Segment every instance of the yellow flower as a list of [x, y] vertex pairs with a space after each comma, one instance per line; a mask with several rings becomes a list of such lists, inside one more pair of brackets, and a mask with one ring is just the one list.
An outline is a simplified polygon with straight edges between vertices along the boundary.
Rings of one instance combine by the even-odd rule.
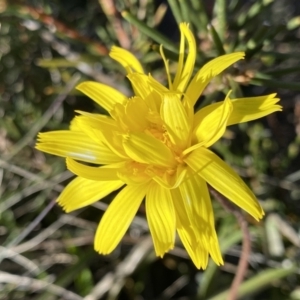
[[[223, 263], [214, 224], [214, 216], [207, 183], [258, 220], [264, 215], [263, 210], [252, 192], [237, 174], [215, 154], [208, 148], [222, 137], [227, 126], [256, 119], [281, 110], [275, 94], [250, 98], [230, 99], [228, 94], [224, 101], [209, 105], [194, 114], [194, 105], [210, 80], [228, 67], [244, 57], [243, 52], [224, 55], [214, 59], [206, 64], [192, 77], [196, 55], [196, 45], [194, 37], [187, 24], [180, 24], [181, 38], [177, 71], [173, 81], [161, 47], [161, 54], [165, 63], [169, 88], [163, 86], [150, 75], [146, 75], [138, 60], [126, 50], [114, 46], [109, 56], [117, 61], [126, 69], [135, 94], [132, 98], [128, 98], [118, 91], [106, 85], [94, 82], [83, 82], [76, 88], [107, 110], [109, 115], [95, 114], [79, 111], [68, 130], [40, 133], [36, 149], [66, 158], [68, 169], [78, 176], [63, 191], [57, 201], [67, 212], [92, 204], [114, 191], [122, 188], [109, 206], [101, 220], [95, 236], [95, 248], [99, 253], [107, 254], [114, 250], [126, 232], [144, 198], [145, 200], [146, 214], [156, 254], [161, 257], [173, 247], [176, 231], [197, 268], [206, 268], [209, 254], [218, 266]], [[89, 163], [88, 165], [77, 161]]]

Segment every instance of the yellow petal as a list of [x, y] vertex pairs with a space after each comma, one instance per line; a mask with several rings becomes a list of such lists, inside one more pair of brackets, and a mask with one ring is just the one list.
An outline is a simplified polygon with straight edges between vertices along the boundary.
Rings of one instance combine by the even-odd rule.
[[152, 90], [149, 85], [149, 76], [145, 75], [146, 74], [134, 73], [130, 73], [132, 74], [128, 74], [127, 77], [130, 81], [133, 89], [136, 96], [143, 98], [147, 97], [151, 91]]
[[228, 125], [227, 126], [235, 124], [254, 120], [265, 116], [277, 111], [282, 111], [282, 106], [275, 104], [281, 99], [275, 98], [276, 94], [271, 94], [269, 95], [256, 97], [242, 98], [232, 100], [233, 107], [233, 111], [228, 121]]
[[109, 206], [107, 210], [104, 214], [101, 220], [96, 232], [94, 246], [96, 251], [102, 254], [108, 254], [113, 251], [120, 241], [124, 235], [133, 219], [142, 201], [146, 194], [148, 185], [133, 185], [127, 186], [122, 190], [117, 195]]
[[116, 121], [111, 117], [106, 115], [93, 113], [89, 113], [84, 111], [78, 110], [74, 111], [80, 115], [75, 117], [78, 127], [84, 129], [84, 127], [89, 127], [88, 130], [91, 128], [95, 129], [99, 129], [100, 128], [104, 125], [108, 125], [112, 127], [112, 128], [116, 128]]
[[[170, 85], [170, 90], [172, 90], [173, 90], [173, 84], [174, 82], [175, 88], [176, 86], [175, 91], [180, 81], [184, 63], [185, 49], [185, 37], [184, 33], [182, 29], [183, 26], [187, 26], [186, 25], [185, 23], [181, 23], [180, 26], [180, 39], [179, 54], [177, 68], [175, 76], [173, 83], [172, 84], [172, 89]], [[168, 74], [168, 70], [166, 70], [167, 72]]]
[[130, 99], [126, 105], [125, 111], [126, 113], [126, 123], [130, 131], [136, 132], [139, 131], [144, 131], [148, 126], [148, 122], [147, 117], [149, 109], [146, 104], [142, 99], [138, 97], [135, 97]]
[[118, 171], [122, 169], [123, 166], [124, 168], [124, 163], [120, 163], [112, 164], [100, 167], [93, 167], [89, 166], [79, 163], [74, 160], [70, 158], [66, 159], [67, 168], [72, 172], [78, 176], [91, 180], [100, 181], [111, 181], [119, 180], [118, 173]]
[[88, 113], [83, 113], [85, 112], [77, 111], [83, 115], [79, 116], [75, 116], [75, 121], [72, 122], [72, 126], [76, 125], [76, 127], [83, 131], [91, 138], [95, 141], [101, 143], [105, 144], [115, 155], [120, 157], [126, 160], [127, 156], [122, 147], [122, 137], [120, 133], [121, 128], [118, 128], [116, 120], [115, 120], [110, 117], [102, 115], [103, 116], [96, 119], [90, 117]]
[[154, 113], [159, 113], [161, 104], [162, 102], [162, 94], [159, 92], [153, 89], [152, 89], [151, 93], [148, 95], [143, 99], [147, 105], [151, 113], [156, 112]]
[[198, 143], [201, 143], [205, 147], [209, 147], [221, 138], [225, 132], [228, 120], [232, 112], [232, 104], [229, 98], [230, 91], [226, 97], [226, 98], [219, 107], [208, 114], [202, 114], [201, 120], [198, 125], [195, 129], [195, 135], [197, 139]]
[[244, 52], [235, 52], [237, 53], [228, 54], [220, 56], [212, 60], [203, 66], [196, 74], [193, 78], [187, 89], [185, 96], [185, 101], [189, 101], [191, 106], [195, 106], [194, 105], [203, 91], [206, 87], [210, 80], [219, 74], [231, 65], [239, 60], [244, 58]]
[[114, 141], [117, 136], [121, 142], [120, 134], [117, 133], [120, 129], [117, 122], [113, 118], [103, 115], [97, 115], [100, 117], [96, 118], [89, 116], [93, 114], [90, 114], [80, 111], [76, 111], [82, 115], [77, 116], [72, 120], [71, 129], [75, 131], [74, 128], [79, 128], [80, 131], [82, 131], [93, 140], [98, 143], [105, 144], [117, 156], [122, 157], [126, 156], [124, 152], [119, 143]]
[[189, 223], [189, 218], [185, 208], [185, 205], [180, 192], [179, 189], [172, 189], [171, 192], [173, 200], [176, 213], [176, 225], [178, 234], [185, 248], [192, 260], [195, 265], [198, 269], [204, 269], [207, 267], [208, 259], [209, 252], [202, 245], [202, 241], [198, 241], [199, 237], [199, 229], [192, 226], [190, 222]]
[[[211, 201], [206, 182], [197, 174], [191, 175], [191, 169], [187, 176], [191, 176], [187, 182], [190, 181], [191, 197], [196, 196], [197, 200], [193, 202], [193, 209], [194, 215], [198, 221], [197, 227], [199, 238], [200, 247], [205, 248], [217, 265], [223, 264], [223, 260], [221, 254], [219, 245], [218, 240], [215, 229], [215, 223], [213, 209]], [[182, 195], [183, 199], [187, 195]]]
[[264, 213], [256, 198], [252, 192], [244, 182], [236, 173], [233, 169], [232, 169], [223, 161], [219, 157], [209, 150], [205, 148], [199, 148], [194, 151], [188, 156], [184, 160], [190, 167], [195, 172], [200, 176], [214, 188], [230, 200], [250, 214], [257, 220], [261, 219]]
[[170, 91], [164, 86], [152, 77], [151, 74], [147, 75], [142, 74], [138, 73], [132, 73], [127, 75], [127, 76], [131, 83], [136, 96], [138, 96], [144, 99], [150, 95], [153, 91], [154, 90], [159, 93], [166, 93]]
[[[204, 231], [204, 226], [207, 222], [207, 218], [203, 220], [202, 218], [201, 209], [204, 209], [205, 197], [207, 196], [207, 188], [201, 177], [199, 181], [199, 178], [193, 174], [190, 169], [187, 173], [186, 180], [183, 181], [179, 187], [185, 208], [191, 225], [194, 227], [199, 229], [199, 231]], [[208, 218], [212, 211], [210, 212], [207, 211], [208, 215], [205, 217]]]
[[[179, 59], [178, 68], [175, 79], [173, 83], [173, 89], [183, 93], [193, 73], [196, 56], [196, 44], [195, 39], [193, 34], [186, 23], [181, 23], [180, 26], [181, 35], [181, 39]], [[186, 61], [185, 62], [183, 70], [182, 69], [182, 62], [185, 50], [182, 46], [182, 40], [184, 45], [185, 42], [185, 38], [188, 44], [188, 50], [189, 50]]]
[[218, 265], [223, 265], [224, 263], [220, 249], [218, 238], [217, 234], [215, 230], [213, 230], [209, 240], [208, 243], [208, 247], [210, 255], [214, 262]]
[[118, 173], [118, 177], [127, 184], [129, 185], [134, 184], [140, 184], [148, 182], [151, 180], [151, 177], [145, 172], [148, 166], [148, 165], [135, 162], [131, 161], [127, 161], [124, 167]]
[[164, 95], [164, 96], [161, 108], [161, 116], [167, 127], [171, 141], [182, 149], [186, 148], [186, 146], [190, 138], [191, 124], [192, 120], [188, 119], [186, 112], [178, 95], [173, 93], [169, 93]]
[[[176, 213], [177, 231], [182, 242], [197, 268], [205, 269], [207, 266], [209, 253], [218, 266], [223, 263], [223, 262], [214, 225], [214, 221], [213, 212], [210, 199], [206, 185], [203, 179], [196, 175], [196, 176], [190, 178], [188, 183], [183, 183], [185, 187], [170, 190], [172, 195], [173, 200]], [[191, 171], [187, 174], [191, 176]], [[191, 218], [192, 224], [190, 221]]]
[[169, 92], [169, 89], [167, 88], [151, 76], [151, 74], [148, 75], [149, 79], [148, 78], [150, 86], [155, 90], [161, 93], [165, 93]]
[[158, 183], [158, 184], [167, 189], [173, 189], [178, 187], [184, 179], [186, 174], [187, 169], [185, 165], [180, 165], [176, 167], [176, 173], [170, 174], [167, 169], [164, 174], [156, 175], [155, 172], [151, 172], [151, 168], [147, 170], [147, 174], [152, 177], [152, 179]]
[[132, 133], [123, 137], [123, 146], [125, 151], [130, 158], [137, 162], [156, 165], [158, 166], [171, 167], [176, 164], [175, 159], [170, 149], [163, 143], [159, 140], [151, 136], [144, 133]]
[[[187, 214], [198, 241], [197, 247], [200, 247], [201, 250], [210, 254], [215, 262], [219, 265], [223, 263], [214, 224], [214, 216], [208, 189], [205, 181], [191, 170], [188, 170], [187, 175], [187, 180], [183, 181], [180, 186], [180, 190]], [[201, 267], [205, 268], [208, 262], [207, 258], [205, 259], [208, 255], [202, 257]]]
[[164, 89], [165, 92], [169, 92], [166, 88], [162, 86], [162, 89], [159, 85], [159, 89], [153, 87], [153, 81], [156, 81], [150, 77], [143, 74], [136, 73], [132, 73], [127, 76], [128, 78], [131, 82], [135, 95], [143, 99], [150, 111], [158, 112], [160, 107], [161, 102], [162, 94], [161, 90]]
[[100, 142], [97, 143], [88, 136], [82, 132], [69, 131], [65, 130], [55, 131], [43, 133], [38, 133], [38, 141], [36, 145], [36, 148], [41, 151], [59, 156], [66, 157], [70, 157], [77, 160], [98, 164], [108, 164], [118, 162], [120, 161], [120, 158], [116, 155], [104, 144]]
[[108, 130], [106, 131], [103, 126], [101, 129], [101, 131], [95, 131], [95, 133], [101, 135], [101, 139], [105, 139], [105, 143], [115, 154], [124, 159], [128, 159], [128, 157], [125, 152], [122, 146], [122, 136], [120, 132], [112, 132]]
[[175, 213], [174, 209], [171, 195], [169, 190], [162, 187], [155, 183], [152, 183], [146, 196], [146, 211], [147, 219], [153, 240], [156, 255], [161, 257], [167, 252], [174, 247], [175, 231]]
[[[191, 224], [190, 219], [186, 210], [186, 205], [183, 200], [182, 195], [179, 188], [173, 188], [175, 189], [170, 189], [171, 195], [173, 200], [175, 212], [176, 214], [176, 227], [179, 228], [191, 228]], [[195, 246], [196, 244], [196, 236], [194, 242]]]
[[120, 188], [124, 184], [121, 180], [115, 181], [103, 182], [89, 180], [81, 177], [77, 177], [68, 184], [60, 195], [57, 200], [58, 204], [63, 207], [63, 208], [67, 213], [72, 211], [89, 205], [95, 202], [100, 200], [112, 192]]
[[[169, 89], [172, 90], [173, 90], [173, 86], [171, 78], [170, 70], [169, 66], [169, 62], [166, 58], [164, 54], [163, 47], [163, 45], [160, 45], [160, 53], [164, 63], [166, 71], [166, 73], [168, 81]], [[177, 71], [179, 67], [178, 65], [177, 69]]]
[[109, 56], [115, 60], [123, 66], [126, 70], [128, 74], [133, 72], [144, 73], [143, 69], [138, 59], [130, 52], [122, 48], [115, 46], [113, 46], [109, 54]]
[[99, 105], [109, 112], [113, 109], [115, 104], [118, 103], [125, 104], [128, 100], [128, 98], [124, 95], [115, 89], [107, 85], [96, 82], [91, 81], [87, 81], [80, 84], [75, 88], [80, 91], [93, 100]]
[[203, 247], [201, 247], [201, 243], [196, 241], [196, 236], [194, 232], [191, 228], [185, 227], [183, 228], [178, 228], [177, 231], [180, 238], [185, 248], [192, 260], [195, 265], [198, 269], [206, 269], [208, 262], [208, 258], [209, 254], [207, 250]]
[[[228, 120], [227, 126], [235, 124], [240, 123], [251, 121], [265, 116], [277, 111], [281, 111], [282, 107], [276, 103], [281, 99], [275, 98], [277, 94], [271, 94], [269, 95], [255, 97], [241, 98], [230, 100], [233, 106], [233, 110]], [[194, 128], [198, 127], [203, 117], [209, 114], [213, 111], [217, 109], [222, 105], [222, 102], [218, 102], [207, 106], [198, 111], [195, 115], [194, 122]]]

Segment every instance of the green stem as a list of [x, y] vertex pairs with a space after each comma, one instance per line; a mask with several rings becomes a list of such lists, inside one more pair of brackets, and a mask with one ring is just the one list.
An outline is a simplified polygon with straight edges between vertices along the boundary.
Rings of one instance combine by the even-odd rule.
[[156, 30], [148, 26], [143, 22], [139, 20], [128, 12], [129, 11], [124, 11], [120, 14], [122, 14], [123, 18], [127, 20], [130, 23], [138, 28], [139, 30], [159, 44], [161, 44], [166, 48], [177, 53], [178, 53], [178, 48], [173, 42], [163, 35]]

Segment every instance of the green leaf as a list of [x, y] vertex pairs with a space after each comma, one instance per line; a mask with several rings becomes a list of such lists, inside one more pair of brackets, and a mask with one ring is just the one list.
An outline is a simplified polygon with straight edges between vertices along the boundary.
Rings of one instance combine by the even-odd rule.
[[208, 30], [211, 35], [213, 40], [216, 47], [216, 49], [218, 53], [218, 55], [224, 55], [226, 53], [223, 47], [223, 44], [219, 35], [212, 24], [209, 24], [208, 26]]
[[278, 80], [277, 80], [262, 78], [255, 77], [251, 79], [249, 83], [255, 85], [268, 87], [277, 88], [277, 89], [279, 88], [291, 90], [300, 91], [300, 84], [297, 82], [285, 82]]
[[[284, 268], [278, 269], [268, 269], [260, 272], [260, 273], [253, 277], [247, 280], [242, 283], [238, 290], [238, 299], [255, 293], [264, 288], [270, 285], [273, 281], [278, 280], [282, 278], [284, 278], [296, 272], [297, 268], [295, 267], [291, 267], [293, 268], [283, 269]], [[226, 300], [229, 292], [229, 289], [211, 298], [208, 299], [210, 300]]]
[[[214, 262], [210, 261], [207, 268], [203, 274], [203, 275], [200, 286], [199, 285], [198, 296], [201, 299], [205, 299], [210, 285], [213, 281], [213, 278], [219, 268]], [[240, 231], [235, 231], [229, 236], [227, 235], [220, 238], [220, 246], [222, 254], [226, 253], [227, 250], [242, 240], [242, 232]]]
[[168, 0], [168, 3], [175, 19], [178, 25], [182, 22], [185, 21], [182, 16], [181, 10], [179, 4], [177, 0]]
[[215, 3], [214, 10], [215, 16], [217, 20], [217, 29], [218, 35], [222, 43], [223, 42], [224, 42], [227, 24], [226, 10], [227, 8], [227, 1], [225, 0], [216, 0]]
[[159, 44], [161, 44], [166, 48], [177, 53], [178, 53], [178, 46], [176, 45], [170, 40], [165, 36], [160, 33], [156, 30], [152, 28], [151, 28], [143, 22], [139, 20], [127, 11], [124, 11], [120, 14], [122, 14], [123, 18], [127, 20], [130, 23], [138, 28], [139, 30]]

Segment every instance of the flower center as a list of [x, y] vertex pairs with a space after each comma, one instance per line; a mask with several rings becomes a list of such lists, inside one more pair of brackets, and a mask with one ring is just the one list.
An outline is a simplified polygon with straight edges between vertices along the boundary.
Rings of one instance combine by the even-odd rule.
[[[159, 113], [159, 112], [151, 110], [147, 105], [144, 100], [138, 97], [134, 97], [128, 101], [125, 105], [116, 104], [112, 114], [118, 125], [120, 132], [125, 138], [130, 139], [130, 134], [144, 134], [146, 139], [148, 135], [161, 142], [170, 150], [169, 152], [173, 158], [173, 163], [168, 166], [157, 165], [150, 160], [139, 159], [137, 161], [132, 158], [128, 162], [126, 169], [120, 176], [125, 182], [135, 182], [133, 183], [143, 182], [151, 179], [160, 180], [164, 186], [171, 187], [174, 183], [178, 175], [178, 168], [183, 169], [185, 165], [181, 149], [171, 141], [168, 131]], [[145, 153], [145, 157], [149, 157], [152, 153], [145, 148], [148, 153]], [[143, 146], [138, 150], [144, 151]]]

